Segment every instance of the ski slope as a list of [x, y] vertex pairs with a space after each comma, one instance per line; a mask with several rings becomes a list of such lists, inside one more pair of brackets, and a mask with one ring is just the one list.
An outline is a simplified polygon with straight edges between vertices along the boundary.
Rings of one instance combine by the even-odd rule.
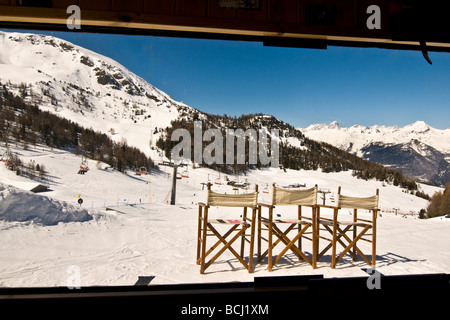
[[[88, 160], [89, 171], [84, 175], [76, 174], [82, 158], [67, 151], [54, 149], [40, 145], [24, 150], [11, 144], [11, 151], [18, 153], [25, 164], [32, 160], [45, 166], [47, 173], [45, 181], [33, 181], [9, 171], [0, 162], [0, 200], [7, 191], [16, 196], [14, 204], [18, 207], [26, 201], [35, 205], [37, 216], [47, 214], [46, 210], [39, 211], [39, 205], [47, 199], [67, 212], [87, 212], [91, 218], [83, 221], [69, 219], [67, 214], [56, 224], [43, 224], [38, 222], [0, 221], [0, 287], [68, 286], [74, 266], [80, 271], [80, 286], [111, 285], [133, 285], [140, 276], [156, 276], [151, 284], [246, 281], [252, 281], [254, 277], [305, 274], [322, 274], [327, 277], [367, 276], [361, 269], [367, 267], [362, 261], [354, 262], [348, 257], [333, 270], [329, 267], [330, 257], [326, 255], [314, 270], [304, 262], [299, 262], [289, 254], [270, 274], [265, 263], [256, 265], [254, 274], [248, 274], [233, 256], [225, 254], [208, 269], [206, 275], [200, 275], [196, 262], [196, 246], [198, 202], [205, 201], [206, 190], [201, 185], [210, 179], [216, 192], [236, 192], [225, 183], [225, 175], [206, 168], [188, 169], [189, 178], [178, 179], [176, 205], [167, 204], [171, 187], [171, 168], [162, 167], [160, 171], [138, 176], [133, 172], [121, 173], [106, 168], [105, 164]], [[252, 187], [258, 183], [260, 193], [259, 201], [270, 202], [269, 186], [273, 183], [283, 186], [299, 183], [310, 187], [316, 184], [322, 189], [329, 189], [326, 199], [326, 204], [332, 204], [333, 193], [341, 186], [343, 194], [359, 196], [372, 195], [379, 187], [382, 212], [378, 221], [377, 270], [386, 275], [449, 272], [450, 260], [448, 253], [450, 219], [443, 218], [420, 220], [413, 214], [426, 207], [427, 201], [409, 194], [391, 185], [383, 186], [381, 182], [360, 180], [352, 177], [351, 172], [323, 173], [319, 171], [261, 170], [238, 176], [227, 176], [231, 180], [250, 183]], [[37, 182], [47, 185], [51, 190], [38, 195], [26, 191]], [[212, 207], [209, 214], [219, 217], [226, 212]], [[283, 217], [289, 216], [290, 210], [277, 208], [276, 213]], [[431, 194], [439, 188], [422, 185], [423, 190]], [[240, 212], [234, 209], [227, 212], [233, 217], [238, 217]], [[342, 216], [351, 218], [349, 211], [343, 211]], [[309, 243], [305, 243], [305, 252], [310, 253]], [[391, 208], [397, 208], [400, 214], [391, 213]], [[77, 202], [80, 197], [84, 200], [81, 206]]]

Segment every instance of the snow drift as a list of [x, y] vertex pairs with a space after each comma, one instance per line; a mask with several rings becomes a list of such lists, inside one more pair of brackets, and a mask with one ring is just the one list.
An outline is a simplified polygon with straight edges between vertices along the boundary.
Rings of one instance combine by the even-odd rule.
[[37, 223], [44, 225], [55, 225], [61, 222], [80, 222], [92, 220], [92, 216], [84, 209], [79, 209], [72, 205], [49, 198], [45, 196], [39, 195], [23, 190], [18, 189], [11, 186], [0, 184], [0, 220], [11, 221], [28, 222], [26, 221]]

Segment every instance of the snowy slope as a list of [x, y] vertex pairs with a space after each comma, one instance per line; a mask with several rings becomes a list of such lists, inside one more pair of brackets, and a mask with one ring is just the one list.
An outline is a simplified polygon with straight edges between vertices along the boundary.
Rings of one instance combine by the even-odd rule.
[[[33, 180], [24, 176], [19, 176], [6, 168], [5, 163], [0, 162], [0, 182], [4, 187], [11, 186], [16, 197], [14, 198], [22, 211], [27, 212], [36, 210], [27, 209], [27, 203], [19, 204], [22, 197], [30, 197], [30, 202], [46, 202], [39, 197], [49, 198], [59, 203], [62, 208], [74, 205], [73, 211], [82, 211], [93, 215], [98, 214], [97, 209], [103, 210], [107, 207], [149, 201], [149, 176], [136, 176], [134, 172], [124, 174], [111, 169], [104, 163], [91, 160], [87, 160], [88, 172], [84, 175], [77, 174], [83, 158], [68, 151], [57, 149], [53, 149], [44, 145], [39, 144], [35, 147], [25, 150], [15, 146], [9, 146], [11, 152], [19, 155], [22, 161], [26, 165], [32, 161], [45, 167], [45, 179], [37, 177]], [[28, 191], [38, 184], [46, 185], [50, 190], [39, 194], [32, 194]], [[7, 214], [12, 217], [7, 211], [12, 209], [12, 203], [7, 204], [11, 207], [3, 207], [4, 202], [0, 200], [0, 220], [3, 214]], [[46, 213], [44, 208], [39, 208], [38, 216]], [[59, 222], [79, 221], [75, 219], [66, 219]], [[79, 198], [84, 200], [81, 206], [77, 203]], [[21, 221], [17, 215], [15, 221]], [[1, 146], [0, 153], [5, 149]]]
[[184, 104], [174, 101], [170, 97], [124, 67], [114, 60], [68, 42], [54, 37], [42, 35], [0, 32], [0, 82], [13, 92], [21, 94], [20, 84], [25, 85], [26, 99], [39, 105], [41, 109], [50, 111], [80, 124], [87, 128], [92, 128], [110, 135], [117, 140], [126, 139], [129, 145], [137, 147], [147, 154], [151, 156], [150, 142], [156, 142], [157, 137], [151, 138], [155, 128], [164, 128], [179, 115], [179, 110], [191, 109]]
[[[45, 225], [5, 221], [0, 221], [0, 262], [0, 286], [66, 286], [73, 266], [79, 268], [81, 276], [81, 286], [104, 285], [133, 285], [141, 275], [155, 276], [154, 284], [243, 281], [252, 281], [254, 276], [268, 276], [304, 274], [322, 274], [326, 277], [366, 276], [362, 269], [365, 265], [347, 258], [334, 270], [330, 269], [328, 256], [320, 261], [316, 270], [302, 262], [298, 262], [290, 255], [272, 274], [266, 271], [267, 263], [256, 265], [255, 273], [249, 274], [230, 256], [226, 254], [210, 267], [206, 275], [201, 275], [195, 262], [198, 202], [205, 201], [206, 192], [201, 185], [210, 179], [216, 192], [233, 193], [232, 187], [225, 184], [225, 176], [213, 170], [204, 168], [188, 170], [189, 177], [177, 181], [177, 202], [172, 206], [166, 203], [171, 186], [170, 170], [139, 176], [106, 170], [102, 164], [97, 165], [93, 160], [88, 163], [90, 169], [86, 175], [76, 174], [81, 158], [63, 150], [52, 149], [39, 145], [28, 150], [12, 147], [12, 151], [20, 154], [25, 164], [31, 159], [46, 166], [47, 179], [38, 182], [48, 185], [51, 191], [34, 197], [46, 197], [55, 203], [65, 203], [65, 207], [77, 206], [78, 194], [84, 201], [80, 210], [87, 210], [93, 219], [82, 222], [68, 222], [51, 225]], [[326, 203], [330, 205], [339, 185], [344, 194], [360, 196], [372, 195], [379, 187], [381, 212], [378, 229], [378, 270], [386, 275], [395, 274], [449, 272], [450, 261], [446, 249], [449, 238], [447, 219], [418, 220], [416, 215], [411, 215], [427, 205], [425, 200], [409, 194], [394, 186], [383, 186], [382, 182], [361, 180], [353, 177], [350, 172], [324, 173], [319, 171], [269, 170], [255, 170], [244, 176], [227, 176], [231, 180], [250, 183], [252, 188], [258, 183], [260, 192], [259, 202], [271, 202], [270, 186], [273, 182], [281, 186], [300, 183], [310, 187], [317, 183], [320, 188], [332, 191], [326, 198]], [[29, 193], [19, 190], [24, 186], [35, 183], [5, 169], [4, 164], [0, 163], [0, 180], [3, 184], [16, 185], [16, 194], [28, 197]], [[210, 216], [221, 217], [227, 214], [237, 218], [241, 213], [235, 209], [225, 211], [211, 208]], [[286, 217], [296, 213], [289, 209], [277, 208], [275, 214]], [[29, 203], [18, 197], [14, 203], [17, 209]], [[423, 189], [430, 194], [441, 189], [423, 185]], [[351, 219], [350, 211], [342, 210], [342, 217]], [[394, 208], [399, 209], [399, 215], [392, 212]], [[305, 242], [305, 250], [310, 253], [309, 246]], [[33, 205], [40, 203], [34, 198]], [[5, 185], [4, 190], [13, 188]]]

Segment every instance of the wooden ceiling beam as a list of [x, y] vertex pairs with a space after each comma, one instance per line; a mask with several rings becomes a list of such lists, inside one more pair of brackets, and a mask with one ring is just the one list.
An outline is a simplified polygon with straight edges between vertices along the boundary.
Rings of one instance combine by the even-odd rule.
[[[411, 20], [415, 16], [405, 15], [414, 28], [410, 32], [407, 26], [391, 23], [392, 17], [401, 10], [392, 5], [403, 1], [391, 0], [345, 0], [341, 1], [331, 0], [326, 1], [310, 0], [256, 0], [254, 9], [226, 8], [222, 6], [231, 3], [224, 0], [170, 0], [92, 1], [48, 0], [26, 1], [0, 0], [0, 27], [28, 27], [33, 28], [43, 26], [47, 28], [64, 29], [71, 12], [67, 13], [67, 7], [72, 3], [81, 8], [81, 31], [90, 32], [119, 32], [170, 35], [192, 37], [241, 39], [266, 42], [268, 45], [308, 47], [322, 47], [322, 44], [349, 46], [396, 48], [402, 49], [423, 50], [420, 41], [425, 42], [429, 51], [450, 51], [450, 41], [444, 32], [444, 42], [441, 36], [427, 30], [426, 37], [422, 36], [416, 24]], [[369, 29], [367, 23], [371, 16], [369, 8], [374, 3], [380, 10], [379, 17], [381, 21], [379, 28]], [[30, 7], [35, 4], [42, 7]]]

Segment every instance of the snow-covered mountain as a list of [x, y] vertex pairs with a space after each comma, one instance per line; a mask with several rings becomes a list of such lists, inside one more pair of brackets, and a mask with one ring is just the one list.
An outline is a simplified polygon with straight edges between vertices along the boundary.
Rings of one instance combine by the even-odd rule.
[[116, 139], [126, 139], [128, 144], [136, 147], [151, 156], [155, 156], [150, 145], [157, 139], [151, 139], [155, 128], [168, 126], [172, 120], [176, 119], [182, 110], [191, 109], [187, 106], [174, 100], [114, 60], [63, 40], [51, 36], [31, 34], [0, 32], [0, 83], [9, 90], [38, 105], [41, 109], [50, 111], [84, 126], [105, 133]]
[[[327, 172], [335, 172], [352, 169], [365, 178], [375, 178], [393, 182], [394, 172], [383, 172], [377, 168], [328, 147], [323, 148], [314, 141], [307, 141], [302, 133], [291, 126], [269, 115], [245, 115], [238, 119], [209, 115], [174, 100], [114, 60], [55, 37], [42, 35], [0, 32], [0, 81], [1, 89], [18, 96], [43, 110], [51, 112], [85, 127], [106, 134], [115, 141], [126, 141], [129, 146], [136, 147], [157, 162], [164, 159], [173, 146], [170, 145], [170, 128], [174, 129], [173, 120], [177, 120], [177, 126], [185, 128], [195, 120], [204, 120], [205, 126], [238, 128], [260, 127], [280, 129], [280, 139], [283, 144], [280, 162], [285, 168], [312, 170], [322, 169]], [[411, 184], [404, 180], [400, 185], [410, 188]], [[342, 149], [350, 151], [348, 146]], [[332, 125], [328, 130], [334, 130]]]
[[357, 125], [350, 127], [341, 127], [336, 121], [328, 124], [314, 124], [300, 130], [310, 139], [326, 142], [346, 151], [375, 162], [390, 166], [405, 174], [440, 185], [450, 181], [450, 129], [442, 130], [434, 128], [422, 121], [418, 121], [404, 127], [375, 125], [369, 127]]

